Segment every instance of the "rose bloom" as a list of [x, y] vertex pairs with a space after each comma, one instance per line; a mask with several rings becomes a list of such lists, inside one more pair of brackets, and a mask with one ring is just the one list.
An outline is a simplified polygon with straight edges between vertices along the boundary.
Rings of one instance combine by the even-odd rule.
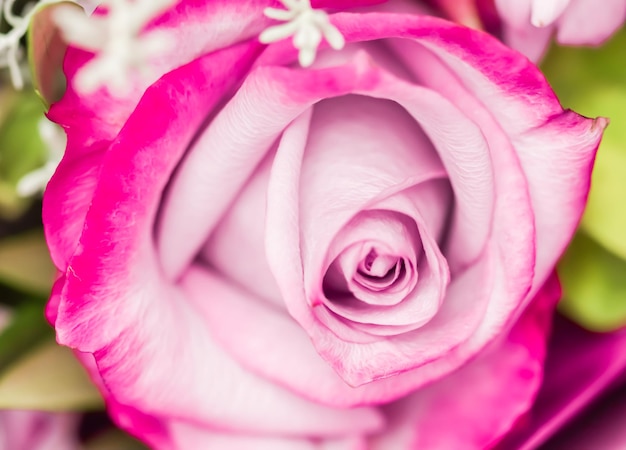
[[414, 12], [407, 3], [319, 1], [312, 6], [332, 8], [331, 20], [348, 42], [341, 52], [322, 46], [314, 65], [303, 70], [290, 38], [267, 46], [258, 42], [258, 33], [275, 23], [262, 15], [265, 1], [214, 2], [183, 0], [150, 25], [169, 33], [175, 45], [156, 63], [160, 78], [148, 87], [137, 81], [124, 99], [110, 98], [105, 88], [87, 96], [71, 88], [76, 73], [93, 55], [70, 47], [64, 65], [71, 87], [48, 115], [68, 132], [67, 151], [44, 196], [44, 222], [52, 256], [60, 272], [47, 310], [60, 343], [74, 348], [102, 390], [114, 421], [155, 448], [331, 449], [481, 448], [495, 443], [530, 405], [540, 382], [550, 318], [559, 289], [552, 270], [578, 223], [587, 195], [592, 163], [606, 120], [591, 120], [563, 110], [541, 73], [522, 56], [485, 34]]

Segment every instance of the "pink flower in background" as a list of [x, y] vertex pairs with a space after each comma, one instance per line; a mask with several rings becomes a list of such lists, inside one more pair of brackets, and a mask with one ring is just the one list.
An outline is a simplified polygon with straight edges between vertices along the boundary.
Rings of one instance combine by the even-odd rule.
[[[576, 227], [586, 199], [592, 162], [606, 121], [588, 119], [562, 109], [542, 75], [528, 60], [485, 34], [412, 12], [408, 4], [392, 2], [384, 7], [362, 1], [360, 13], [341, 12], [346, 2], [321, 1], [313, 6], [334, 8], [331, 20], [347, 43], [342, 51], [321, 48], [316, 63], [306, 70], [297, 66], [298, 53], [287, 39], [264, 47], [255, 36], [273, 23], [261, 14], [265, 3], [187, 1], [182, 1], [152, 25], [170, 33], [176, 43], [157, 68], [163, 76], [151, 86], [138, 85], [121, 101], [102, 90], [83, 96], [70, 89], [49, 115], [68, 131], [68, 149], [45, 195], [44, 222], [53, 260], [61, 272], [47, 310], [60, 342], [77, 350], [102, 389], [116, 423], [157, 448], [387, 448], [459, 448], [460, 443], [477, 448], [494, 443], [530, 405], [539, 383], [549, 318], [559, 290], [552, 269]], [[65, 69], [70, 81], [92, 55], [70, 48]]]
[[[623, 429], [626, 380], [626, 328], [610, 333], [595, 333], [587, 331], [560, 317], [555, 323], [545, 366], [545, 378], [532, 409], [524, 416], [497, 448], [504, 450], [513, 448], [523, 450], [535, 449], [544, 444], [551, 449], [622, 449], [626, 443], [626, 436]], [[555, 434], [552, 440], [545, 442]]]
[[0, 449], [13, 450], [78, 450], [78, 416], [73, 414], [53, 413], [34, 411], [21, 411], [5, 410], [0, 412]]
[[504, 23], [503, 32], [503, 38], [506, 43], [536, 61], [540, 59], [553, 35], [558, 43], [568, 45], [599, 45], [611, 36], [626, 20], [626, 0], [607, 0], [600, 3], [594, 0], [495, 0], [496, 7]]
[[[79, 450], [78, 429], [80, 416], [76, 414], [64, 413], [57, 413], [29, 410], [0, 410], [0, 450]], [[9, 325], [11, 317], [11, 311], [0, 304], [0, 333]]]
[[37, 411], [0, 411], [0, 449], [13, 450], [78, 450], [78, 435], [77, 426], [78, 416], [70, 414], [41, 412]]

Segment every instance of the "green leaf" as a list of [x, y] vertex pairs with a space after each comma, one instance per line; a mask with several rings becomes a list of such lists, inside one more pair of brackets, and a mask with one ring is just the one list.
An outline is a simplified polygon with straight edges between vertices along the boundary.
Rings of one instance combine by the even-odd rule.
[[14, 90], [8, 87], [10, 85], [6, 84], [7, 85], [0, 85], [0, 128], [9, 114], [18, 98], [19, 94]]
[[14, 310], [9, 324], [4, 328], [0, 334], [0, 375], [25, 354], [46, 339], [52, 339], [54, 335], [53, 330], [44, 318], [43, 305], [39, 304], [27, 304]]
[[143, 450], [148, 449], [142, 443], [131, 437], [121, 431], [116, 429], [113, 429], [100, 434], [96, 437], [88, 441], [85, 445], [85, 450]]
[[8, 219], [17, 217], [30, 206], [31, 200], [19, 197], [15, 191], [18, 181], [26, 174], [42, 166], [47, 160], [48, 151], [39, 134], [38, 122], [43, 118], [43, 106], [33, 92], [23, 91], [13, 102], [0, 125], [0, 215]]
[[63, 60], [67, 45], [62, 38], [60, 31], [53, 19], [54, 10], [60, 6], [81, 8], [78, 4], [68, 1], [61, 1], [53, 4], [39, 4], [30, 24], [27, 36], [29, 65], [35, 90], [47, 107], [61, 98], [66, 88], [66, 82], [62, 68]]
[[35, 94], [26, 91], [22, 92], [2, 124], [0, 128], [0, 156], [2, 163], [0, 167], [0, 177], [7, 182], [15, 185], [23, 175], [42, 165], [47, 161], [47, 150], [40, 136], [38, 129], [38, 123], [43, 117], [44, 110], [40, 102]]
[[30, 409], [48, 411], [83, 411], [103, 408], [103, 401], [98, 391], [89, 378], [85, 371], [68, 348], [59, 346], [52, 340], [48, 340], [29, 353], [25, 355], [0, 376], [0, 409]]
[[13, 288], [25, 292], [47, 297], [50, 291], [57, 271], [51, 261], [42, 231], [36, 230], [18, 235], [9, 236], [0, 240], [0, 282], [7, 284]]
[[608, 251], [584, 233], [579, 231], [559, 264], [558, 270], [564, 291], [564, 297], [559, 305], [560, 311], [588, 330], [603, 332], [616, 330], [626, 324], [626, 261]]
[[606, 130], [597, 157], [592, 179], [592, 186], [587, 207], [581, 225], [585, 232], [623, 259], [626, 259], [626, 209], [623, 204], [626, 193], [626, 82], [626, 28], [615, 35], [611, 41], [599, 48], [563, 48], [556, 46], [549, 52], [543, 65], [543, 70], [565, 107], [573, 109], [582, 114], [591, 117], [602, 116], [610, 118], [610, 125]]

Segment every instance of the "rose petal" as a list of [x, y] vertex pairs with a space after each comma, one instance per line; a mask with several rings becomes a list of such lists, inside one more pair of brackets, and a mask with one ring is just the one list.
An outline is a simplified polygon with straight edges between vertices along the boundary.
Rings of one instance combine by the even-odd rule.
[[[402, 333], [419, 328], [429, 321], [439, 310], [450, 277], [446, 261], [439, 251], [437, 243], [424, 229], [424, 221], [419, 211], [415, 209], [412, 199], [421, 195], [424, 187], [433, 182], [417, 186], [411, 189], [411, 195], [407, 192], [402, 192], [372, 205], [375, 211], [385, 210], [401, 212], [406, 217], [413, 217], [417, 223], [423, 238], [422, 242], [425, 256], [421, 261], [420, 266], [415, 269], [420, 272], [419, 279], [416, 286], [409, 292], [401, 291], [395, 294], [403, 295], [402, 300], [391, 306], [373, 306], [363, 307], [359, 301], [343, 301], [335, 305], [325, 302], [329, 309], [344, 317], [353, 321], [352, 327], [360, 330], [379, 335], [389, 335]], [[323, 315], [320, 310], [321, 306], [317, 306], [317, 316], [337, 334], [341, 336], [341, 332], [331, 320]], [[394, 238], [389, 237], [387, 242], [393, 242]], [[337, 237], [342, 239], [344, 231]]]
[[602, 43], [624, 24], [626, 17], [626, 3], [622, 0], [605, 0], [600, 7], [592, 0], [571, 0], [570, 4], [558, 21], [557, 40], [560, 44], [575, 45], [598, 45]]
[[270, 270], [265, 252], [265, 211], [267, 199], [267, 187], [275, 151], [270, 151], [263, 162], [257, 168], [240, 193], [211, 234], [202, 251], [202, 258], [211, 268], [261, 299], [271, 302], [274, 306], [286, 310], [280, 291]]

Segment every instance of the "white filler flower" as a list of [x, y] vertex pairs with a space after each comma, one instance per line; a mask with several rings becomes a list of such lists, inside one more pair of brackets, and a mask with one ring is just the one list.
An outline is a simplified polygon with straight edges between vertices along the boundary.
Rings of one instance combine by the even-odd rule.
[[107, 0], [101, 3], [106, 8], [107, 14], [94, 14], [89, 16], [73, 8], [59, 7], [55, 15], [55, 19], [61, 30], [65, 40], [72, 45], [95, 53], [95, 57], [82, 67], [74, 80], [76, 89], [82, 93], [90, 93], [102, 86], [106, 86], [112, 95], [123, 96], [130, 90], [132, 77], [136, 75], [148, 79], [152, 76], [150, 68], [150, 61], [170, 48], [171, 42], [166, 32], [157, 31], [143, 32], [145, 25], [160, 13], [174, 4], [178, 0]]
[[330, 23], [327, 13], [321, 10], [316, 10], [311, 7], [310, 0], [280, 0], [286, 9], [266, 8], [263, 13], [271, 19], [282, 21], [286, 23], [270, 27], [260, 34], [259, 39], [261, 43], [270, 43], [293, 35], [293, 46], [299, 50], [299, 62], [302, 67], [308, 67], [314, 62], [319, 44], [323, 37], [334, 50], [341, 50], [345, 44], [345, 39], [339, 30]]

